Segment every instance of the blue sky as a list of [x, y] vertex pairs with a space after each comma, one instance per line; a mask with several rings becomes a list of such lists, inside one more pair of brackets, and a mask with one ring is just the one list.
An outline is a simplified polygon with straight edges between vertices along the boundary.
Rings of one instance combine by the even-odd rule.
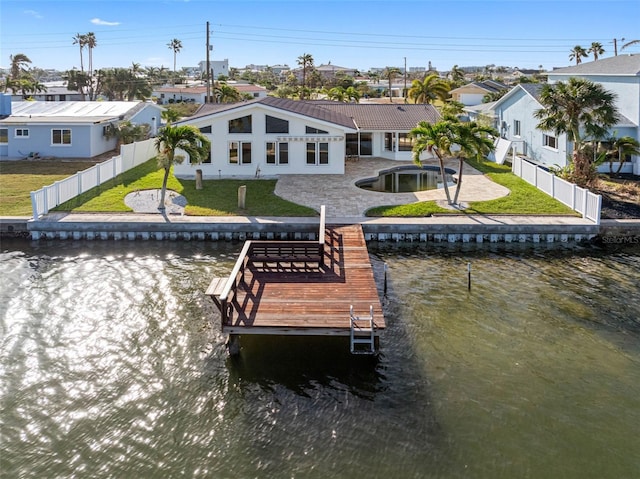
[[[193, 0], [0, 0], [0, 66], [7, 68], [11, 54], [24, 53], [32, 60], [32, 66], [65, 70], [80, 66], [80, 51], [71, 38], [78, 33], [94, 32], [97, 42], [93, 55], [94, 68], [127, 67], [134, 63], [149, 66], [173, 68], [173, 54], [166, 44], [176, 37], [184, 46], [177, 56], [177, 68], [196, 65], [206, 58], [206, 21], [210, 22], [212, 60], [228, 59], [231, 67], [241, 68], [248, 64], [286, 64], [295, 68], [299, 55], [312, 54], [316, 65], [329, 63], [366, 71], [373, 67], [405, 66], [428, 66], [429, 62], [438, 70], [448, 70], [453, 66], [496, 65], [536, 68], [540, 65], [547, 69], [570, 65], [569, 52], [576, 44], [586, 48], [594, 41], [600, 42], [606, 51], [603, 57], [614, 55], [613, 38], [619, 39], [618, 48], [627, 41], [640, 38], [640, 0], [561, 1], [551, 0], [477, 0], [473, 1], [435, 0], [299, 0], [295, 1]], [[622, 53], [640, 53], [640, 45], [633, 45]]]

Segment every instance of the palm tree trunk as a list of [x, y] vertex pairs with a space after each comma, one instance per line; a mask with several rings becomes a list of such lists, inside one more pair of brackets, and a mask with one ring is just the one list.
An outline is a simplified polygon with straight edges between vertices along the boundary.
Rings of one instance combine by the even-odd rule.
[[165, 168], [165, 171], [162, 186], [160, 199], [158, 209], [162, 212], [164, 212], [166, 208], [165, 207], [165, 198], [166, 190], [170, 168], [169, 166], [169, 168]]
[[450, 194], [447, 183], [445, 169], [443, 159], [440, 154], [437, 150], [434, 150], [438, 158], [439, 162], [440, 170], [443, 181], [443, 184], [447, 200], [447, 202], [450, 206], [451, 202], [452, 204]]
[[457, 204], [458, 200], [459, 193], [461, 188], [463, 171], [464, 162], [462, 157], [460, 157], [459, 160], [459, 170], [458, 179], [456, 187], [455, 196], [454, 194], [453, 205]]

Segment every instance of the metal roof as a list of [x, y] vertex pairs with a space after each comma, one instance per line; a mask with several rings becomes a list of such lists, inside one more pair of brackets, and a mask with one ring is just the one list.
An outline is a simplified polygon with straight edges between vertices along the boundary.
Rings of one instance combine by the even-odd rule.
[[129, 118], [147, 105], [145, 102], [109, 101], [67, 101], [63, 102], [21, 101], [12, 103], [12, 114], [0, 122], [7, 123], [19, 122], [23, 123], [52, 122], [63, 123], [95, 123], [112, 120]]

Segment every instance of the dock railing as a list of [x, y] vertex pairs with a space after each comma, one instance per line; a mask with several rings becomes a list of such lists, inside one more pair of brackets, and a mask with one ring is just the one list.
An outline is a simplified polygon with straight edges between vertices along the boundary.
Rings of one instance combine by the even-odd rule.
[[512, 159], [512, 169], [513, 173], [564, 204], [581, 214], [585, 218], [595, 222], [596, 226], [600, 224], [602, 197], [563, 179], [558, 177], [546, 169], [528, 161], [525, 159], [517, 156]]
[[260, 263], [264, 265], [271, 263], [288, 263], [292, 265], [298, 263], [318, 263], [318, 270], [324, 265], [325, 245], [326, 211], [324, 204], [321, 209], [319, 228], [319, 237], [317, 241], [277, 241], [247, 240], [226, 282], [219, 282], [220, 278], [214, 278], [211, 284], [220, 283], [222, 287], [218, 294], [217, 288], [210, 286], [208, 291], [220, 309], [223, 325], [228, 324], [233, 309], [231, 305], [239, 285], [244, 279], [244, 271], [249, 264]]

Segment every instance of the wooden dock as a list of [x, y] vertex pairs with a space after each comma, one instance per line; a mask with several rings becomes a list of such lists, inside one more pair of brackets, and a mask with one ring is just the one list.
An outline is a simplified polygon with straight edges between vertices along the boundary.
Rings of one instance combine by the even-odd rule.
[[[360, 225], [336, 226], [325, 227], [323, 218], [320, 227], [323, 234], [319, 241], [247, 241], [229, 278], [214, 278], [206, 292], [221, 310], [223, 332], [232, 335], [264, 334], [271, 335], [309, 335], [352, 336], [352, 353], [355, 342], [367, 343], [357, 337], [370, 335], [373, 350], [373, 340], [386, 327], [363, 232]], [[374, 316], [369, 328], [360, 326], [370, 317], [370, 310]]]

